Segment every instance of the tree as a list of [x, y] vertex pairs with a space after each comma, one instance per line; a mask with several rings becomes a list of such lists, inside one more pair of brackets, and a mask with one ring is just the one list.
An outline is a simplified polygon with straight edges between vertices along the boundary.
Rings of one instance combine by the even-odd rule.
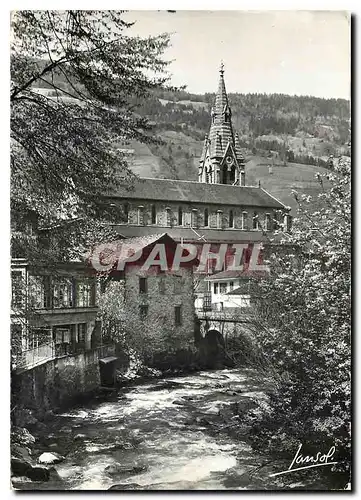
[[[304, 454], [328, 451], [331, 446], [336, 446], [335, 459], [338, 463], [327, 471], [340, 481], [339, 486], [348, 481], [350, 462], [350, 377], [351, 347], [350, 334], [351, 312], [350, 288], [351, 284], [351, 201], [350, 184], [351, 166], [348, 159], [344, 158], [335, 163], [334, 171], [324, 176], [318, 176], [321, 188], [318, 198], [320, 208], [316, 211], [310, 210], [312, 200], [309, 196], [294, 194], [300, 206], [299, 217], [294, 220], [293, 231], [284, 243], [285, 250], [270, 257], [271, 277], [258, 284], [261, 298], [256, 304], [256, 317], [252, 329], [257, 349], [262, 351], [264, 364], [274, 380], [274, 389], [270, 394], [269, 404], [253, 420], [253, 441], [256, 448], [278, 453], [284, 458], [288, 455], [292, 458], [301, 442]], [[330, 186], [326, 189], [325, 176]]]
[[[134, 177], [128, 167], [126, 154], [121, 149], [121, 144], [133, 138], [143, 142], [152, 142], [148, 120], [138, 114], [133, 103], [147, 96], [151, 90], [165, 85], [168, 78], [165, 72], [167, 64], [161, 56], [170, 42], [167, 34], [145, 39], [130, 36], [126, 31], [133, 23], [126, 23], [118, 11], [69, 11], [18, 11], [12, 15], [11, 68], [11, 194], [12, 222], [14, 228], [31, 213], [41, 227], [55, 226], [61, 222], [64, 235], [70, 232], [77, 242], [89, 242], [90, 230], [97, 241], [104, 221], [120, 220], [122, 211], [105, 200], [104, 195], [123, 183], [131, 184]], [[21, 231], [14, 231], [13, 242], [19, 245], [23, 253], [27, 254], [29, 246]], [[69, 236], [64, 236], [69, 249]], [[74, 224], [63, 224], [70, 219]]]

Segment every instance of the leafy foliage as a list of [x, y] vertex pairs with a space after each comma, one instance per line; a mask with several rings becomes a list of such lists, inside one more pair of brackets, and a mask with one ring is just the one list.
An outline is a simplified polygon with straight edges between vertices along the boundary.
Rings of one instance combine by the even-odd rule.
[[[77, 220], [88, 221], [91, 228], [93, 221], [115, 220], [122, 217], [104, 199], [103, 195], [123, 183], [131, 184], [133, 177], [120, 146], [122, 141], [133, 139], [143, 142], [151, 142], [150, 123], [134, 109], [132, 98], [144, 99], [150, 90], [166, 84], [166, 63], [161, 57], [170, 40], [166, 34], [145, 39], [127, 36], [126, 29], [132, 25], [122, 20], [122, 13], [117, 11], [69, 11], [17, 11], [12, 17], [11, 74], [11, 197], [13, 223], [15, 227], [31, 214], [40, 226], [50, 227], [64, 220]], [[13, 239], [25, 254], [28, 246], [14, 233]], [[83, 227], [77, 230], [78, 239], [84, 236]], [[48, 87], [52, 92], [40, 92], [38, 87]], [[63, 225], [63, 235], [69, 226]], [[72, 234], [76, 224], [72, 224]]]
[[294, 222], [292, 234], [284, 241], [279, 251], [270, 256], [271, 278], [260, 282], [261, 300], [257, 301], [253, 333], [258, 349], [262, 350], [267, 371], [274, 377], [274, 389], [271, 393], [269, 404], [255, 416], [253, 423], [253, 441], [256, 448], [293, 456], [301, 442], [305, 453], [327, 452], [332, 445], [336, 447], [335, 459], [338, 463], [333, 469], [348, 475], [350, 464], [350, 379], [351, 347], [350, 330], [351, 308], [350, 292], [351, 282], [351, 195], [350, 184], [351, 166], [348, 159], [342, 159], [334, 165], [334, 171], [326, 175], [330, 188], [325, 190], [324, 177], [318, 176], [322, 191], [319, 197], [320, 209], [314, 213], [308, 209], [311, 198], [294, 193], [300, 207], [299, 216]]

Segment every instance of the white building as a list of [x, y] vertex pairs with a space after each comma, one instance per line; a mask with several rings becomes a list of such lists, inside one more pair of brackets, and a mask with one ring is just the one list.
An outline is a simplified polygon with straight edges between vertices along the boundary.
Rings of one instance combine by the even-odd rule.
[[247, 276], [243, 271], [223, 271], [208, 277], [205, 279], [210, 285], [209, 289], [210, 293], [212, 309], [221, 310], [225, 308], [247, 308], [251, 307], [251, 295], [253, 296], [254, 292], [251, 294], [252, 283], [253, 281], [251, 276]]

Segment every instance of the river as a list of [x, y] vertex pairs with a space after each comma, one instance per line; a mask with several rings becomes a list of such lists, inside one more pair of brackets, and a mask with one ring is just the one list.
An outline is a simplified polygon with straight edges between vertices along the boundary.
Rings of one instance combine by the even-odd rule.
[[[269, 478], [270, 473], [285, 470], [285, 463], [273, 461], [254, 452], [248, 443], [227, 433], [215, 430], [214, 421], [221, 422], [219, 413], [226, 412], [229, 404], [242, 398], [243, 401], [264, 398], [265, 381], [259, 378], [254, 370], [248, 369], [206, 371], [182, 377], [168, 378], [121, 389], [115, 393], [103, 394], [90, 403], [60, 414], [47, 424], [47, 430], [40, 440], [42, 451], [57, 451], [65, 456], [65, 460], [55, 466], [63, 482], [63, 488], [71, 490], [106, 490], [115, 485], [121, 489], [194, 490], [256, 490], [294, 488], [304, 488], [306, 483], [290, 477], [285, 480], [284, 476]], [[52, 484], [44, 483], [41, 489], [52, 489]], [[315, 489], [320, 485], [310, 484]], [[234, 426], [238, 423], [235, 417]]]

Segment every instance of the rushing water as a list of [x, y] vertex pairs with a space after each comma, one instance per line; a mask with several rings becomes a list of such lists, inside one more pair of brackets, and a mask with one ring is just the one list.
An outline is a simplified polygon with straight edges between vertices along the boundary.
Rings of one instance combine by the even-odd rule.
[[[259, 468], [267, 459], [256, 454], [246, 442], [233, 438], [225, 432], [216, 432], [210, 422], [234, 400], [251, 398], [256, 399], [264, 397], [254, 370], [221, 370], [162, 380], [123, 389], [117, 393], [103, 396], [92, 403], [59, 415], [47, 427], [48, 432], [42, 440], [44, 451], [56, 451], [65, 455], [65, 460], [55, 466], [64, 483], [64, 488], [76, 490], [105, 490], [117, 484], [123, 489], [140, 489], [233, 490], [275, 489], [286, 486], [278, 479], [269, 477], [269, 473], [284, 469], [282, 465], [273, 463], [265, 467]], [[286, 487], [297, 487], [302, 485], [291, 479]], [[45, 482], [42, 489], [48, 488]]]

